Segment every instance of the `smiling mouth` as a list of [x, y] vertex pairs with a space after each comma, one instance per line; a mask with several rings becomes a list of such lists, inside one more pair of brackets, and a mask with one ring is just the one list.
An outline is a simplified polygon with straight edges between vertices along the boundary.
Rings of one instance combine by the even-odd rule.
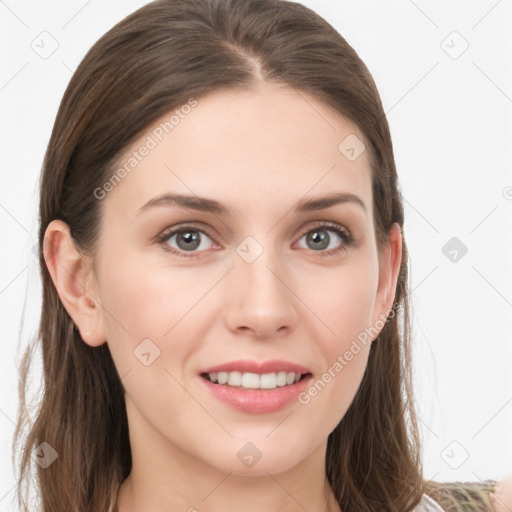
[[235, 372], [223, 372], [201, 373], [200, 376], [206, 380], [218, 386], [226, 387], [244, 390], [261, 391], [290, 387], [305, 379], [313, 374], [307, 373], [301, 374], [293, 372], [287, 372], [283, 371], [274, 373], [260, 374], [248, 372]]

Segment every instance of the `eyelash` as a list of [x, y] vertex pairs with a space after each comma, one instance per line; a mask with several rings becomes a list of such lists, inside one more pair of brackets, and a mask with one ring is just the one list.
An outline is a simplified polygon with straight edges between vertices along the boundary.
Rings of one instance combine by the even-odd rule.
[[[321, 257], [333, 257], [345, 252], [354, 244], [355, 240], [348, 231], [338, 225], [333, 223], [325, 222], [311, 228], [303, 233], [299, 240], [312, 231], [324, 229], [328, 231], [334, 231], [342, 241], [341, 247], [327, 251], [312, 251], [319, 253]], [[157, 236], [156, 242], [161, 245], [164, 250], [180, 257], [186, 258], [195, 257], [195, 251], [191, 251], [189, 255], [183, 251], [179, 251], [169, 246], [166, 242], [174, 235], [181, 232], [194, 231], [199, 232], [207, 236], [214, 241], [214, 239], [207, 231], [198, 228], [192, 225], [186, 225], [177, 229], [167, 229]]]

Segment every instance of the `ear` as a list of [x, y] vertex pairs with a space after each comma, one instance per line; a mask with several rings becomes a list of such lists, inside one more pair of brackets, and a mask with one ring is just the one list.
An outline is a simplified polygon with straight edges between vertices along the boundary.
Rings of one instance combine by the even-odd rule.
[[94, 347], [102, 345], [106, 340], [99, 300], [99, 289], [92, 269], [91, 260], [80, 253], [76, 248], [73, 242], [68, 225], [60, 220], [53, 220], [48, 226], [45, 232], [43, 247], [43, 254], [45, 262], [57, 292], [64, 307], [78, 328], [85, 343]]
[[[388, 241], [385, 247], [379, 255], [379, 279], [372, 321], [372, 327], [380, 333], [387, 317], [391, 312], [396, 293], [396, 289], [402, 261], [402, 239], [401, 228], [398, 223], [394, 223], [391, 228], [388, 234]], [[379, 335], [377, 334], [372, 338], [374, 339]]]

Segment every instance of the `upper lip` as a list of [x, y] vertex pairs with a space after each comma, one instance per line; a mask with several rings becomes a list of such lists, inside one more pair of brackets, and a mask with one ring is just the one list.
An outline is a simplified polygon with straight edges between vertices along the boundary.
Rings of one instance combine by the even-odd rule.
[[225, 372], [232, 372], [237, 371], [242, 373], [247, 372], [261, 374], [279, 372], [279, 371], [294, 372], [297, 374], [305, 374], [310, 373], [309, 369], [301, 365], [282, 360], [271, 360], [260, 362], [253, 360], [237, 360], [226, 363], [205, 369], [202, 373]]

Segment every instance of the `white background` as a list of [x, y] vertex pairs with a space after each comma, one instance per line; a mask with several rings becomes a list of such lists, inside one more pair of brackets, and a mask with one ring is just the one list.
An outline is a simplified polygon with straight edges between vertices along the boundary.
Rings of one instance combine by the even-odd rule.
[[[443, 481], [499, 479], [512, 472], [512, 206], [512, 4], [511, 0], [469, 2], [404, 0], [371, 2], [310, 0], [302, 2], [328, 20], [356, 50], [375, 78], [389, 120], [406, 212], [405, 235], [410, 253], [416, 390], [424, 444], [425, 478]], [[2, 244], [0, 259], [1, 396], [0, 401], [0, 511], [11, 511], [15, 480], [11, 460], [11, 445], [18, 405], [17, 366], [21, 350], [37, 330], [40, 308], [39, 270], [32, 249], [37, 239], [38, 178], [59, 102], [75, 68], [93, 43], [119, 20], [147, 2], [143, 1], [44, 1], [0, 0], [0, 156], [0, 220]], [[453, 237], [457, 237], [469, 251], [454, 263], [441, 249]], [[51, 48], [51, 38], [40, 33], [47, 31], [59, 47], [45, 60], [32, 49], [45, 36], [46, 48]], [[35, 387], [41, 380], [40, 363], [36, 363], [32, 379]]]

